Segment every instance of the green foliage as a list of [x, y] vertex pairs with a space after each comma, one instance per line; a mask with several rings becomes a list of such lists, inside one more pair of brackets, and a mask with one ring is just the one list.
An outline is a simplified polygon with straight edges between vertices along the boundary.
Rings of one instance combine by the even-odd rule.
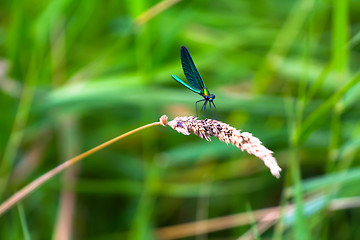
[[[273, 0], [180, 1], [141, 24], [138, 17], [160, 1], [68, 1], [2, 0], [0, 4], [0, 196], [1, 202], [29, 182], [66, 160], [120, 134], [144, 124], [156, 121], [165, 113], [170, 117], [196, 114], [194, 103], [200, 97], [183, 88], [170, 77], [172, 73], [184, 79], [180, 62], [180, 46], [185, 45], [189, 50], [207, 86], [216, 96], [215, 101], [219, 120], [253, 134], [271, 149], [283, 170], [280, 180], [275, 179], [261, 161], [217, 140], [208, 143], [194, 136], [183, 136], [168, 128], [156, 127], [125, 139], [83, 161], [75, 167], [40, 188], [0, 218], [0, 239], [49, 239], [63, 231], [59, 224], [61, 213], [73, 213], [71, 236], [76, 239], [156, 239], [156, 230], [162, 227], [245, 212], [249, 213], [249, 225], [207, 234], [209, 239], [234, 239], [251, 230], [256, 238], [297, 239], [360, 238], [358, 227], [359, 216], [357, 208], [335, 211], [326, 210], [334, 199], [358, 196], [360, 179], [359, 160], [360, 135], [359, 92], [359, 17], [360, 5], [355, 1], [299, 0], [295, 1]], [[254, 220], [253, 211], [272, 206], [284, 206], [294, 202], [296, 210], [263, 233]], [[63, 200], [64, 194], [73, 194], [76, 202]]]

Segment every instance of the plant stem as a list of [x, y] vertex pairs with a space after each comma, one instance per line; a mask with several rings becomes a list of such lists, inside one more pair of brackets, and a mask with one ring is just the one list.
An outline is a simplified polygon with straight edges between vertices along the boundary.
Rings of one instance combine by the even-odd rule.
[[55, 176], [57, 174], [71, 166], [79, 161], [117, 141], [130, 135], [137, 132], [152, 126], [158, 125], [162, 124], [159, 122], [155, 122], [135, 129], [119, 136], [112, 139], [104, 143], [85, 152], [61, 164], [44, 174], [27, 185], [13, 195], [7, 200], [0, 205], [0, 216], [8, 210], [15, 204], [21, 200], [48, 180]]

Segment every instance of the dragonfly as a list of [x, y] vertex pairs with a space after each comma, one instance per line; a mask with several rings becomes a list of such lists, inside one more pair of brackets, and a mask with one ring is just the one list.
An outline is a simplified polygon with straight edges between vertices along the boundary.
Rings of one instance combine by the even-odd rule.
[[[215, 119], [217, 118], [216, 113], [216, 107], [214, 103], [215, 95], [210, 93], [210, 91], [206, 88], [203, 80], [195, 65], [193, 60], [188, 50], [185, 46], [182, 46], [180, 50], [182, 68], [185, 76], [189, 84], [185, 83], [185, 82], [175, 75], [171, 75], [173, 79], [174, 79], [178, 82], [192, 91], [202, 96], [204, 98], [195, 102], [196, 109], [196, 113], [198, 114], [197, 107], [198, 102], [204, 102], [201, 108], [200, 113], [203, 118], [203, 110], [208, 117], [209, 115], [206, 109], [208, 103], [211, 111], [212, 115]], [[214, 112], [213, 110], [214, 107]], [[215, 111], [215, 116], [214, 114]]]

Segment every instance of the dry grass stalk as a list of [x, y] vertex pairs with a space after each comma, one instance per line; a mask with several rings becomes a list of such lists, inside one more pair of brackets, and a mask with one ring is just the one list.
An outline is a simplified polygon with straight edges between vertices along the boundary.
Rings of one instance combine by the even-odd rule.
[[219, 140], [228, 144], [230, 143], [236, 146], [242, 151], [246, 150], [250, 154], [254, 155], [262, 160], [276, 178], [280, 177], [281, 168], [278, 165], [276, 159], [272, 155], [273, 152], [266, 148], [258, 138], [254, 137], [251, 133], [245, 132], [241, 132], [233, 127], [229, 125], [219, 121], [211, 119], [199, 120], [193, 116], [187, 117], [177, 117], [173, 120], [168, 122], [167, 120], [167, 116], [163, 115], [160, 119], [161, 124], [164, 126], [168, 125], [176, 131], [185, 135], [189, 135], [192, 133], [208, 141], [211, 141], [211, 137], [214, 136], [218, 138]]
[[[286, 206], [280, 206], [256, 210], [252, 211], [253, 219], [249, 218], [249, 213], [247, 212], [235, 214], [209, 219], [201, 220], [201, 221], [185, 223], [173, 226], [163, 227], [157, 230], [156, 233], [159, 239], [165, 240], [176, 239], [195, 236], [237, 227], [251, 224], [254, 220], [258, 223], [257, 228], [260, 234], [276, 223], [281, 217], [291, 216], [294, 214], [295, 206], [293, 203]], [[331, 200], [328, 206], [328, 210], [335, 211], [345, 209], [357, 208], [360, 207], [360, 197], [350, 197]], [[306, 204], [314, 200], [310, 199], [304, 203]], [[250, 235], [243, 235], [244, 239]], [[262, 224], [262, 226], [258, 225]]]
[[135, 133], [152, 126], [160, 125], [160, 122], [153, 122], [155, 123], [148, 124], [130, 131], [114, 138], [91, 149], [77, 156], [66, 161], [54, 168], [39, 177], [18, 191], [14, 194], [8, 199], [0, 204], [0, 216], [11, 208], [18, 202], [24, 198], [35, 190], [43, 184], [48, 181], [61, 172], [72, 166], [76, 163], [91, 155], [108, 146], [115, 142]]
[[272, 174], [278, 178], [280, 174], [281, 169], [278, 165], [274, 157], [272, 157], [272, 152], [262, 145], [259, 139], [246, 132], [241, 133], [240, 131], [226, 124], [219, 121], [210, 119], [198, 120], [193, 117], [178, 117], [168, 123], [167, 116], [163, 115], [160, 119], [160, 122], [156, 122], [140, 127], [112, 139], [77, 156], [59, 165], [36, 179], [18, 191], [8, 199], [0, 204], [0, 216], [12, 207], [18, 202], [31, 193], [43, 184], [51, 179], [56, 175], [83, 159], [106, 147], [115, 142], [141, 130], [145, 129], [152, 126], [161, 125], [165, 126], [168, 125], [177, 131], [185, 135], [193, 133], [210, 142], [210, 136], [215, 136], [224, 142], [233, 144], [243, 151], [246, 150], [249, 154], [253, 154], [264, 161], [265, 165], [269, 167]]

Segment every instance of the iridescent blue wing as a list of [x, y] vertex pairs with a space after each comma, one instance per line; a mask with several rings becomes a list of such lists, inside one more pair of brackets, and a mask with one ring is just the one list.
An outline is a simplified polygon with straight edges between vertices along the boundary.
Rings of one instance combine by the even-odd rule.
[[201, 76], [196, 67], [193, 61], [189, 52], [185, 46], [181, 46], [181, 62], [184, 74], [185, 74], [186, 78], [190, 84], [193, 88], [200, 91], [205, 88], [205, 86]]
[[175, 75], [171, 75], [173, 79], [174, 79], [178, 82], [186, 87], [192, 91], [201, 95], [201, 91], [194, 88], [190, 86]]

